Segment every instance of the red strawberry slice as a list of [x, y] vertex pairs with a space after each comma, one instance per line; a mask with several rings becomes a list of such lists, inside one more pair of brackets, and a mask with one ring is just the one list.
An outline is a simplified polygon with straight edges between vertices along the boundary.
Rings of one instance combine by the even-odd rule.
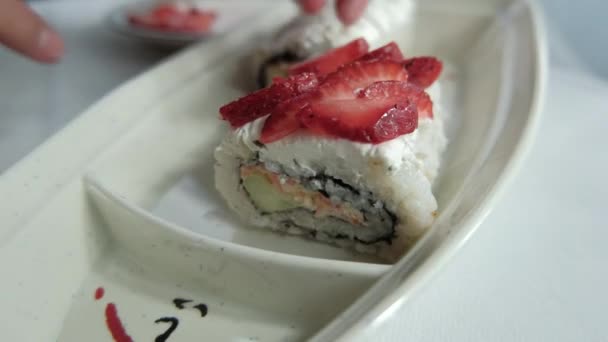
[[318, 84], [317, 77], [311, 73], [305, 73], [292, 76], [271, 85], [270, 87], [259, 90], [221, 107], [220, 112], [223, 119], [229, 121], [232, 126], [236, 128], [265, 115], [270, 114], [275, 108], [279, 104], [294, 97], [316, 89]]
[[350, 99], [342, 98], [325, 98], [321, 101], [312, 101], [310, 113], [301, 117], [302, 124], [314, 133], [333, 136], [359, 142], [372, 143], [380, 143], [414, 131], [417, 127], [418, 115], [416, 104], [417, 95], [420, 91], [416, 92], [414, 88], [401, 81], [385, 81], [375, 83], [360, 92], [358, 96]]
[[310, 109], [308, 93], [301, 96], [284, 102], [283, 102], [276, 107], [265, 122], [260, 136], [259, 141], [266, 144], [279, 140], [293, 133], [302, 127], [299, 117], [305, 115]]
[[327, 76], [320, 86], [319, 91], [323, 97], [332, 99], [343, 98], [351, 98], [355, 96], [357, 92], [375, 82], [382, 81], [407, 81], [408, 75], [400, 63], [389, 61], [366, 61], [364, 62], [354, 62], [343, 67], [337, 71]]
[[305, 72], [312, 72], [320, 76], [328, 74], [336, 70], [341, 66], [357, 59], [369, 51], [369, 46], [365, 39], [360, 38], [352, 41], [345, 45], [331, 50], [320, 56], [291, 66], [288, 71], [289, 75], [293, 75]]
[[429, 95], [421, 88], [410, 83], [402, 82], [398, 84], [391, 82], [375, 82], [357, 95], [360, 97], [372, 99], [389, 97], [395, 94], [400, 94], [416, 105], [419, 119], [426, 118], [433, 118], [433, 104]]
[[150, 29], [174, 32], [197, 33], [201, 33], [208, 32], [216, 19], [216, 13], [212, 11], [203, 11], [195, 8], [191, 9], [183, 9], [171, 4], [162, 4], [145, 13], [130, 14], [128, 19], [131, 24]]
[[434, 115], [433, 110], [433, 103], [429, 95], [425, 91], [421, 91], [416, 101], [417, 111], [418, 109], [418, 115], [419, 119], [428, 118], [432, 119]]
[[412, 83], [424, 88], [428, 87], [438, 79], [443, 67], [442, 62], [433, 57], [416, 57], [405, 60], [403, 64], [409, 75], [409, 81]]
[[[346, 109], [354, 103], [357, 92], [380, 80], [390, 80], [403, 81], [407, 80], [407, 73], [400, 63], [385, 61], [383, 62], [357, 62], [346, 65], [335, 72], [327, 76], [319, 88], [319, 92], [309, 93], [297, 99], [278, 105], [265, 123], [260, 140], [264, 143], [270, 143], [290, 134], [297, 130], [301, 127], [299, 119], [305, 121], [311, 116], [310, 106], [305, 105], [309, 102], [315, 102], [322, 103], [326, 100], [333, 101], [342, 99]], [[318, 129], [317, 134], [322, 133]]]
[[182, 15], [182, 11], [176, 6], [171, 4], [161, 4], [152, 9], [150, 13], [153, 17], [159, 20], [163, 20], [168, 21], [175, 17]]
[[212, 12], [202, 11], [196, 9], [192, 9], [182, 22], [180, 27], [178, 29], [186, 32], [199, 33], [203, 33], [211, 31], [212, 26], [216, 19], [216, 14]]
[[358, 59], [358, 61], [388, 61], [401, 62], [404, 60], [404, 56], [398, 46], [395, 42], [392, 42], [379, 48], [369, 52]]

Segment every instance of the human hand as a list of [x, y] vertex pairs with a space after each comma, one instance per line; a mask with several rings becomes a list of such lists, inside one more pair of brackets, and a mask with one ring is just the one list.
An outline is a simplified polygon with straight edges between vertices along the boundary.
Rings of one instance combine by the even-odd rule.
[[[339, 19], [346, 25], [350, 25], [360, 18], [367, 6], [369, 0], [336, 0], [336, 11]], [[297, 0], [298, 3], [304, 12], [311, 14], [318, 13], [325, 4], [326, 0]]]
[[40, 62], [49, 63], [57, 62], [63, 54], [64, 49], [64, 45], [60, 36], [21, 0], [0, 0], [0, 45], [4, 45], [13, 50]]

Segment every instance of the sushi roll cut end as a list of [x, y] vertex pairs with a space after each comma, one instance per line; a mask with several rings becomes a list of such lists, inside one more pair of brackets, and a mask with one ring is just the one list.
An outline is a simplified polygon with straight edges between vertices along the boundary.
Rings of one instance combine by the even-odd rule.
[[220, 108], [221, 116], [233, 126], [215, 153], [216, 161], [215, 169], [216, 187], [233, 211], [246, 221], [256, 226], [305, 237], [366, 253], [375, 254], [392, 261], [402, 255], [432, 224], [437, 213], [437, 204], [432, 192], [432, 187], [445, 141], [436, 91], [425, 91], [427, 87], [435, 88], [442, 66], [440, 61], [431, 57], [404, 58], [396, 43], [391, 43], [370, 52], [365, 40], [359, 39], [293, 67], [289, 77], [275, 79], [270, 86], [240, 98]]

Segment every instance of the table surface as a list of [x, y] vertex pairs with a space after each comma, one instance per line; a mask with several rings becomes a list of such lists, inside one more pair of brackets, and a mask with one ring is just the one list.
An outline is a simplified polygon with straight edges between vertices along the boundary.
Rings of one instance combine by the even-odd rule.
[[[604, 131], [608, 126], [608, 83], [554, 62], [550, 70], [547, 103], [536, 141], [522, 169], [493, 211], [466, 245], [432, 281], [391, 318], [378, 327], [377, 340], [448, 341], [608, 341], [608, 316], [603, 312], [608, 306], [608, 247], [608, 229], [603, 212], [603, 202], [608, 196], [608, 187], [603, 177], [608, 169], [608, 135]], [[68, 51], [63, 63], [52, 67], [37, 65], [0, 49], [0, 172], [10, 166], [62, 127], [97, 99], [127, 79], [133, 77], [167, 56], [169, 52], [140, 46], [103, 28], [103, 14], [124, 0], [85, 2], [74, 0], [52, 2], [35, 3], [35, 8], [55, 25], [68, 41]]]

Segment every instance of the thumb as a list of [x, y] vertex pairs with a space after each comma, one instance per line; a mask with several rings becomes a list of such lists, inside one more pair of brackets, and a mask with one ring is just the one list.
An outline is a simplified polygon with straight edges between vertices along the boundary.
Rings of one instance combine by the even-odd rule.
[[49, 63], [58, 61], [64, 50], [64, 45], [62, 40], [58, 34], [52, 29], [36, 14], [23, 2], [19, 0], [0, 0], [0, 43], [22, 54], [40, 62], [44, 62]]
[[318, 13], [324, 6], [326, 1], [324, 0], [298, 0], [297, 2], [301, 8], [305, 13], [312, 14]]
[[366, 9], [368, 4], [368, 0], [337, 0], [336, 4], [336, 8], [337, 14], [340, 20], [346, 25], [354, 24], [358, 19], [362, 16]]

